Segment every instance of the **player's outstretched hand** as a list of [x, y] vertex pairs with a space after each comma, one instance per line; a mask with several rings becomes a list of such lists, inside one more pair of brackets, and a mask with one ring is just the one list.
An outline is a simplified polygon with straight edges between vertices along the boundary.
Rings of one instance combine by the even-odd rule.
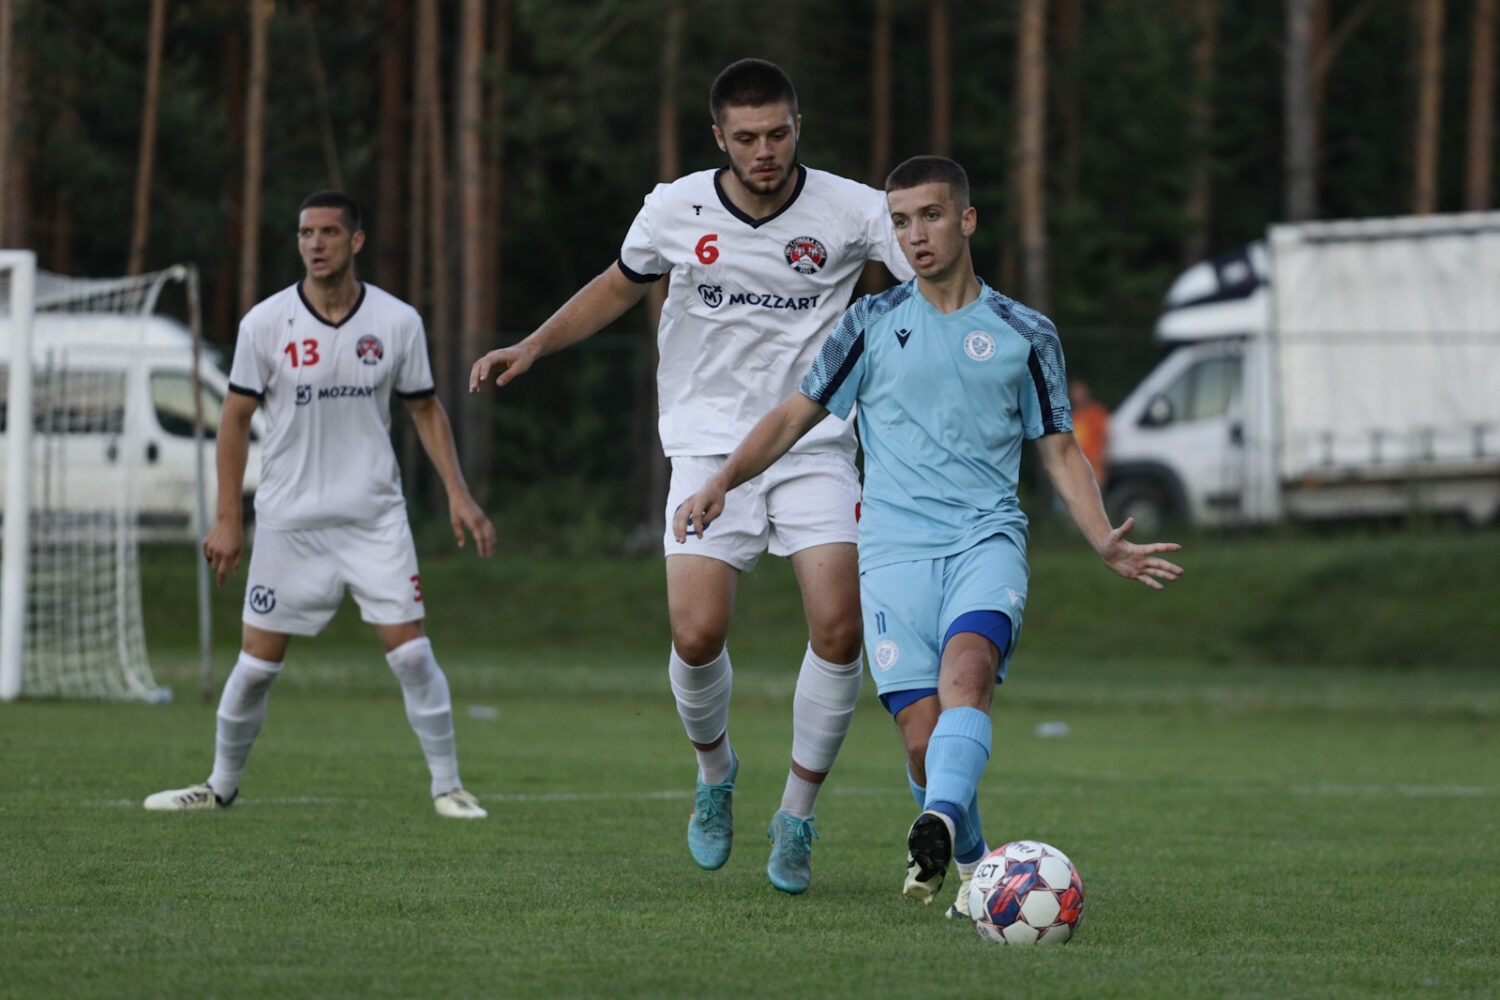
[[478, 392], [486, 380], [494, 372], [496, 386], [503, 386], [529, 369], [534, 359], [532, 352], [517, 345], [492, 350], [475, 362], [471, 369], [469, 384], [469, 391], [473, 393]]
[[464, 548], [466, 543], [465, 528], [472, 535], [479, 555], [485, 557], [492, 556], [496, 540], [496, 532], [492, 523], [472, 497], [466, 494], [450, 500], [450, 519], [458, 548]]
[[673, 532], [677, 543], [685, 543], [687, 532], [691, 529], [698, 538], [702, 538], [705, 530], [723, 511], [726, 492], [710, 482], [676, 507], [673, 519]]
[[1127, 518], [1120, 526], [1111, 531], [1100, 554], [1107, 566], [1120, 576], [1138, 581], [1158, 590], [1164, 589], [1161, 581], [1175, 581], [1184, 571], [1180, 566], [1158, 557], [1157, 553], [1179, 551], [1180, 544], [1167, 542], [1138, 545], [1124, 539], [1134, 526], [1134, 518]]
[[243, 524], [228, 524], [219, 519], [204, 540], [203, 551], [210, 568], [216, 574], [218, 586], [223, 586], [227, 576], [237, 571], [243, 551], [244, 537]]

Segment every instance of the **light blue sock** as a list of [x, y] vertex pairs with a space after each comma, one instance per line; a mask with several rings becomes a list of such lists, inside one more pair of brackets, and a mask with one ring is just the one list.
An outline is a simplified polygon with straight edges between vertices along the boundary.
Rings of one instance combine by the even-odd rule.
[[[962, 820], [956, 823], [955, 859], [961, 863], [971, 863], [980, 859], [987, 851], [987, 845], [983, 837], [982, 826], [976, 793], [969, 801], [963, 812]], [[909, 787], [919, 808], [926, 808], [927, 790], [916, 782], [908, 769], [907, 774]]]
[[980, 834], [969, 829], [968, 815], [972, 814], [977, 819], [977, 785], [987, 763], [991, 746], [992, 727], [988, 715], [974, 708], [959, 707], [942, 711], [929, 741], [925, 764], [928, 780], [925, 808], [936, 809], [964, 821], [955, 823], [955, 854], [962, 853], [966, 846], [971, 852]]

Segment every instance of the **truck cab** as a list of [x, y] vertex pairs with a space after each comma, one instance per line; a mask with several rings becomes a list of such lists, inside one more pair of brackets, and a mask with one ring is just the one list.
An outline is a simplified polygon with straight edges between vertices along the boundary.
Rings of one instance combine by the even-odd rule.
[[1117, 521], [1134, 516], [1139, 531], [1151, 535], [1167, 521], [1185, 519], [1197, 523], [1226, 523], [1238, 519], [1245, 498], [1245, 367], [1248, 347], [1264, 336], [1269, 310], [1264, 243], [1258, 242], [1233, 253], [1192, 266], [1176, 279], [1166, 295], [1166, 308], [1154, 331], [1156, 341], [1177, 345], [1111, 414], [1106, 506]]

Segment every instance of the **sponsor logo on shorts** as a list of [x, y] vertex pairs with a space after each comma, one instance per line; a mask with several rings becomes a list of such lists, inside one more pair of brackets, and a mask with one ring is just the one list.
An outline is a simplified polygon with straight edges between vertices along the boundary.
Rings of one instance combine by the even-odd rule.
[[699, 284], [697, 289], [705, 305], [715, 309], [719, 307], [723, 300], [723, 291], [722, 286], [717, 285]]
[[255, 585], [250, 589], [248, 603], [251, 610], [259, 614], [269, 613], [275, 606], [275, 598], [274, 589], [259, 585]]
[[990, 360], [996, 352], [996, 343], [992, 336], [983, 331], [972, 331], [964, 337], [964, 350], [968, 357], [975, 361], [982, 362]]
[[877, 668], [882, 671], [888, 671], [898, 661], [900, 653], [899, 646], [893, 641], [889, 639], [884, 639], [877, 644], [874, 651], [874, 658]]
[[828, 260], [827, 250], [819, 240], [810, 236], [798, 236], [789, 241], [784, 248], [784, 255], [789, 265], [796, 271], [806, 276], [821, 270]]
[[383, 346], [379, 338], [373, 335], [367, 335], [360, 338], [356, 345], [357, 355], [365, 365], [376, 365], [383, 357]]
[[311, 386], [298, 384], [296, 387], [295, 400], [297, 406], [307, 405], [313, 399]]

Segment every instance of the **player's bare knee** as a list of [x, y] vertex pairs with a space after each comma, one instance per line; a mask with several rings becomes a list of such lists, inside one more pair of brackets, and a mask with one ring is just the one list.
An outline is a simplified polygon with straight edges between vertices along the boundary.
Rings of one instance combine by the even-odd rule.
[[814, 652], [820, 657], [831, 662], [842, 664], [851, 663], [860, 658], [863, 640], [862, 623], [857, 614], [851, 617], [842, 617], [820, 623], [810, 634], [810, 644]]
[[725, 648], [726, 635], [719, 629], [703, 627], [694, 624], [682, 625], [673, 624], [673, 644], [679, 658], [690, 666], [702, 666], [715, 660]]

